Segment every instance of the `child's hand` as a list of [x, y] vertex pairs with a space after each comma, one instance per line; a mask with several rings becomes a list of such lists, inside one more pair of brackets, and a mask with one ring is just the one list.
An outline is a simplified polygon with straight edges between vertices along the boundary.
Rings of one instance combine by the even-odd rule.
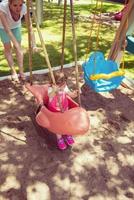
[[49, 93], [49, 97], [53, 98], [58, 92], [58, 88], [55, 84], [54, 86], [53, 84], [51, 92]]

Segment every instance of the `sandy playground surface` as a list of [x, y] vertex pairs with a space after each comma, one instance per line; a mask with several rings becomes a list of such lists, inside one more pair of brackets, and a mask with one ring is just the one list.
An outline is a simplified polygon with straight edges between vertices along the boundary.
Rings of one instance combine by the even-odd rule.
[[[134, 110], [134, 91], [121, 87], [109, 93], [96, 93], [83, 83], [81, 79], [82, 91], [81, 98], [82, 102], [82, 106], [86, 109], [89, 115], [91, 124], [90, 129], [84, 136], [79, 136], [75, 138], [76, 142], [73, 147], [61, 152], [56, 148], [55, 141], [55, 135], [38, 127], [35, 121], [35, 114], [36, 105], [33, 97], [24, 87], [19, 84], [15, 84], [8, 80], [0, 81], [0, 200], [88, 200], [127, 200], [134, 199]], [[47, 75], [36, 75], [33, 82], [42, 84], [48, 82]], [[74, 82], [73, 69], [64, 70], [68, 73], [70, 87], [73, 87]]]

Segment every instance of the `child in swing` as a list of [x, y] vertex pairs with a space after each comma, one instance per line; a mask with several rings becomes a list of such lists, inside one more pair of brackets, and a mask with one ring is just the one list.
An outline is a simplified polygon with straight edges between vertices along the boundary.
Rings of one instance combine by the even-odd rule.
[[[68, 101], [67, 96], [67, 95], [71, 97], [72, 98], [76, 98], [77, 96], [77, 91], [75, 91], [71, 92], [67, 86], [67, 82], [66, 84], [67, 79], [65, 75], [61, 72], [58, 72], [54, 73], [54, 74], [56, 85], [57, 86], [50, 85], [48, 89], [48, 96], [49, 98], [47, 108], [53, 112], [63, 112], [69, 109]], [[74, 142], [74, 140], [72, 136], [70, 135], [65, 135], [63, 136], [59, 134], [56, 135], [57, 139], [57, 145], [60, 150], [63, 150], [67, 148], [67, 144], [69, 146], [72, 146]]]

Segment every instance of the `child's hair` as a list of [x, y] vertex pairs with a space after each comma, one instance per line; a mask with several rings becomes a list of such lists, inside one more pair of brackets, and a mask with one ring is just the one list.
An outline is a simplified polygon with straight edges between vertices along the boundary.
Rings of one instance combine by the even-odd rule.
[[60, 85], [65, 83], [67, 80], [67, 76], [62, 72], [54, 72], [54, 74], [56, 85]]
[[[9, 3], [12, 4], [12, 2], [15, 0], [8, 0]], [[24, 1], [23, 2], [24, 4]]]
[[11, 4], [14, 0], [9, 0], [7, 1]]

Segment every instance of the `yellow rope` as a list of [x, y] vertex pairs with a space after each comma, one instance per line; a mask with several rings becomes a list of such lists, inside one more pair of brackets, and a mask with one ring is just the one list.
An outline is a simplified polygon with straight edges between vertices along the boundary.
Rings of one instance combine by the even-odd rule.
[[101, 5], [100, 6], [100, 10], [99, 15], [100, 19], [98, 25], [97, 35], [96, 44], [96, 49], [98, 49], [99, 45], [99, 38], [100, 30], [102, 23], [102, 19], [101, 21], [102, 15], [102, 10], [103, 4], [103, 0], [100, 0]]
[[119, 71], [112, 72], [108, 74], [102, 73], [98, 74], [94, 74], [90, 76], [90, 80], [96, 80], [103, 79], [107, 80], [113, 78], [113, 77], [124, 76], [125, 72], [124, 70], [117, 70]]
[[[100, 0], [101, 3], [100, 8], [99, 15], [100, 19], [98, 24], [97, 33], [96, 42], [96, 46], [95, 53], [96, 51], [97, 49], [98, 51], [99, 44], [99, 40], [100, 30], [102, 23], [101, 16], [102, 18], [101, 12], [102, 14], [103, 0]], [[96, 53], [95, 56], [94, 63], [93, 74], [95, 74], [96, 70]], [[98, 7], [97, 5], [98, 8], [99, 6], [99, 1], [97, 0]]]
[[94, 29], [95, 19], [96, 21], [95, 17], [97, 13], [98, 4], [98, 0], [96, 0], [95, 10], [92, 21], [91, 20], [91, 24], [89, 36], [88, 43], [86, 51], [86, 56], [85, 61], [86, 61], [89, 53], [91, 49], [92, 43], [92, 34]]
[[40, 28], [39, 24], [38, 23], [35, 11], [33, 7], [33, 4], [31, 4], [31, 6], [33, 14], [34, 21], [36, 25], [36, 29], [37, 29], [41, 45], [42, 45], [43, 50], [46, 63], [49, 70], [50, 76], [53, 84], [56, 85], [55, 80], [54, 74], [52, 68], [50, 61], [49, 56], [47, 52], [46, 45], [43, 38]]

